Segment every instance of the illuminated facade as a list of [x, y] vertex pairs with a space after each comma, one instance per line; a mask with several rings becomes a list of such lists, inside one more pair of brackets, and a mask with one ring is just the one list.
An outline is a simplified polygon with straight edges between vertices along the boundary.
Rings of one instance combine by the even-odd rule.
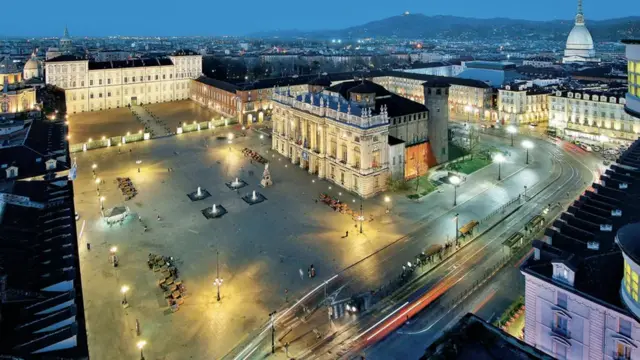
[[512, 84], [498, 90], [498, 100], [497, 109], [499, 122], [506, 124], [512, 124], [514, 125], [538, 123], [548, 121], [549, 115], [549, 109], [548, 107], [550, 90], [541, 88], [528, 88], [522, 85], [516, 84]]
[[72, 114], [90, 111], [96, 111], [134, 105], [159, 103], [190, 98], [190, 80], [201, 75], [202, 69], [202, 56], [190, 51], [179, 51], [166, 58], [144, 59], [138, 59], [123, 61], [95, 62], [69, 55], [60, 56], [46, 62], [46, 83], [63, 89], [65, 93], [67, 112]]
[[0, 114], [10, 113], [10, 114], [34, 110], [36, 106], [36, 93], [34, 88], [25, 86], [22, 73], [14, 63], [7, 57], [0, 61]]
[[628, 66], [627, 70], [628, 74], [628, 86], [626, 95], [625, 112], [636, 119], [636, 121], [640, 121], [640, 40], [623, 40], [626, 46], [626, 57], [628, 61]]

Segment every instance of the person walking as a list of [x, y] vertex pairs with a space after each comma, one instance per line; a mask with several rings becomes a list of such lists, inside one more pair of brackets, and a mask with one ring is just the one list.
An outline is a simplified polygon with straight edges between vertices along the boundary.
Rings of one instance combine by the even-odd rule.
[[349, 231], [346, 231], [345, 237], [348, 237], [349, 233]]

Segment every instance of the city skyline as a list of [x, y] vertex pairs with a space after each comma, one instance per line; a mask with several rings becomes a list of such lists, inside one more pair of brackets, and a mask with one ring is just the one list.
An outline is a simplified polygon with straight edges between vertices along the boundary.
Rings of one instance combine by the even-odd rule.
[[[576, 2], [572, 0], [559, 4], [551, 0], [542, 0], [536, 3], [535, 9], [525, 9], [517, 3], [501, 0], [493, 0], [494, 6], [482, 6], [471, 3], [462, 7], [452, 3], [442, 3], [418, 5], [407, 0], [398, 1], [388, 6], [374, 6], [369, 2], [365, 8], [361, 4], [330, 1], [318, 9], [292, 1], [283, 3], [276, 7], [258, 3], [248, 6], [253, 11], [240, 13], [236, 16], [217, 16], [213, 14], [232, 14], [238, 11], [234, 3], [198, 3], [198, 14], [211, 14], [212, 21], [193, 21], [187, 10], [186, 17], [176, 18], [174, 8], [166, 6], [169, 2], [160, 1], [157, 6], [148, 9], [145, 5], [117, 0], [97, 13], [87, 16], [80, 0], [70, 0], [65, 7], [44, 4], [41, 12], [31, 15], [32, 20], [39, 23], [39, 27], [25, 27], [19, 18], [7, 18], [1, 36], [32, 37], [52, 37], [61, 36], [64, 25], [68, 25], [72, 36], [92, 37], [109, 36], [242, 36], [264, 31], [287, 30], [315, 31], [341, 29], [364, 24], [408, 12], [430, 16], [454, 16], [483, 19], [504, 18], [538, 21], [571, 20], [576, 12]], [[622, 0], [618, 6], [612, 7], [605, 3], [588, 0], [584, 3], [586, 21], [629, 17], [628, 7], [633, 3], [629, 0]], [[5, 5], [7, 13], [22, 11], [16, 2]], [[299, 13], [313, 13], [317, 16], [300, 16]], [[155, 19], [146, 23], [144, 27], [139, 26], [147, 19]], [[121, 12], [124, 7], [130, 9], [125, 13]], [[147, 14], [142, 17], [134, 14]]]

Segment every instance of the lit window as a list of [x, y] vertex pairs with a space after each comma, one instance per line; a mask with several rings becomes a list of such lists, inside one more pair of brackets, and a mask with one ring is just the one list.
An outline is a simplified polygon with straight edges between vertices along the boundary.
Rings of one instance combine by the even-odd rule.
[[623, 343], [618, 341], [616, 344], [616, 360], [630, 360], [631, 358], [631, 348], [627, 345]]
[[555, 315], [554, 326], [554, 332], [564, 336], [568, 336], [569, 335], [568, 328], [568, 318], [560, 313], [556, 313]]

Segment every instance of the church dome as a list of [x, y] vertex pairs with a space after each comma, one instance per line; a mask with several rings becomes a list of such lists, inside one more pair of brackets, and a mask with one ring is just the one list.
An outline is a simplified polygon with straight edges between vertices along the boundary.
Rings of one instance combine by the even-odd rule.
[[35, 57], [31, 57], [25, 64], [24, 69], [27, 70], [38, 70], [39, 68], [39, 64], [36, 58]]
[[567, 39], [566, 45], [566, 49], [586, 50], [590, 50], [594, 48], [593, 41], [592, 37], [589, 31], [584, 24], [576, 24], [571, 31]]

